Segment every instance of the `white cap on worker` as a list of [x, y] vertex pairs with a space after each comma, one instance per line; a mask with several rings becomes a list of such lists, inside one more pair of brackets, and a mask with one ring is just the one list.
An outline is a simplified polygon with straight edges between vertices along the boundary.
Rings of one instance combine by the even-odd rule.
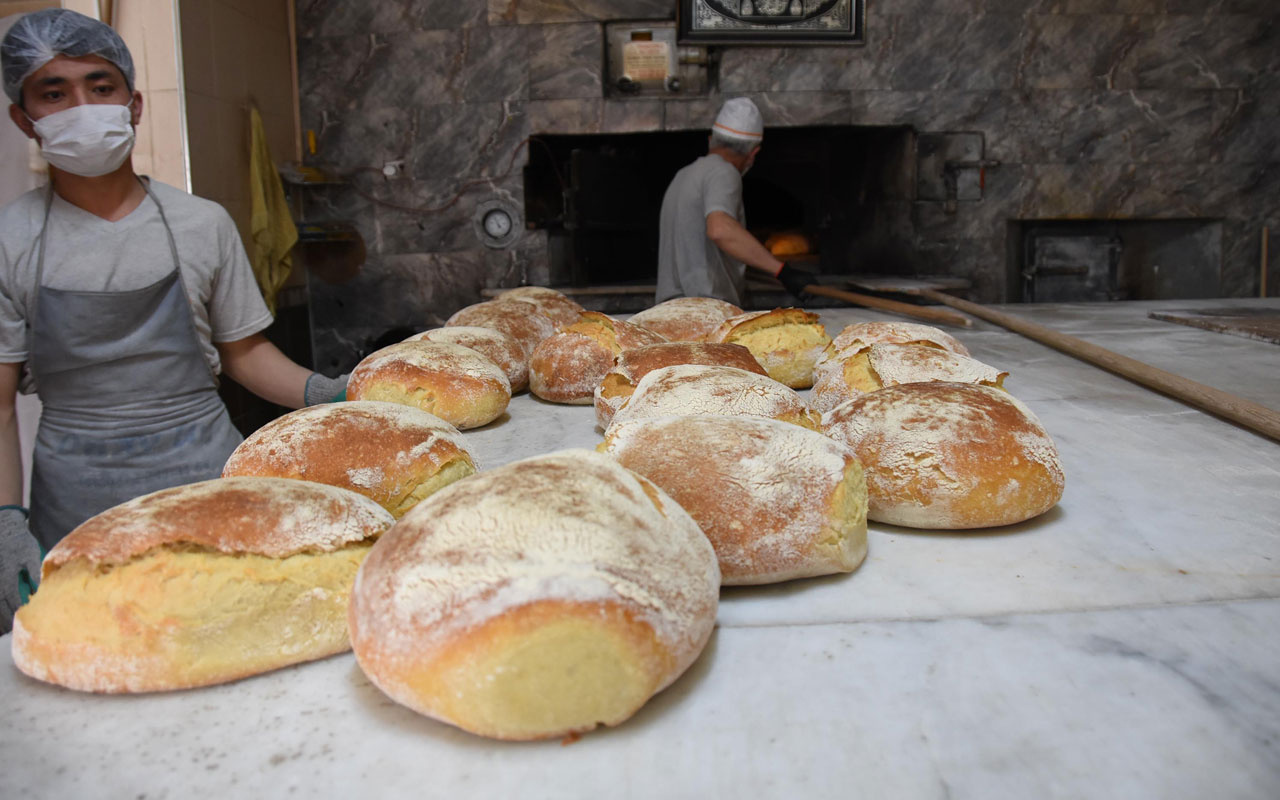
[[762, 116], [756, 105], [748, 98], [740, 97], [727, 100], [720, 110], [713, 127], [714, 131], [725, 137], [748, 141], [761, 142], [763, 137], [763, 123]]

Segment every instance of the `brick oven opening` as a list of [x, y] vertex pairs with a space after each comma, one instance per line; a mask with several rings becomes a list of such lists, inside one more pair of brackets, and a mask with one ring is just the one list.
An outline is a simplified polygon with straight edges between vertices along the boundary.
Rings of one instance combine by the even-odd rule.
[[[529, 226], [548, 230], [551, 284], [575, 287], [648, 287], [656, 282], [659, 215], [663, 195], [674, 173], [707, 151], [707, 131], [661, 133], [536, 136], [524, 174], [525, 214]], [[914, 132], [908, 127], [830, 126], [767, 129], [763, 149], [752, 170], [743, 178], [747, 228], [763, 241], [775, 233], [801, 233], [810, 244], [808, 254], [795, 258], [820, 274], [848, 274], [866, 254], [875, 252], [879, 271], [893, 271], [884, 253], [909, 250], [914, 182]]]

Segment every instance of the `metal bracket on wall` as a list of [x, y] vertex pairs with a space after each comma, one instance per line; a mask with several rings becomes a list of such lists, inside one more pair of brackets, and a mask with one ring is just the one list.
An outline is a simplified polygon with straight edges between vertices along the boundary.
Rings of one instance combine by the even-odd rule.
[[948, 132], [944, 133], [920, 133], [917, 138], [917, 201], [943, 202], [945, 211], [950, 214], [956, 213], [960, 201], [980, 201], [984, 194], [986, 169], [1001, 165], [999, 161], [985, 158], [985, 138], [982, 132]]

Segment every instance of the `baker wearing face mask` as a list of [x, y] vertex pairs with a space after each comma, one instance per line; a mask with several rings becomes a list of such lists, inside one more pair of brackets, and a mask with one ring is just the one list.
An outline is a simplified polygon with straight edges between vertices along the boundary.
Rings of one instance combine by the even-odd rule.
[[[220, 371], [271, 402], [295, 408], [332, 399], [343, 391], [346, 379], [329, 379], [293, 363], [260, 333], [273, 321], [256, 285], [234, 222], [221, 206], [134, 173], [131, 157], [136, 128], [143, 113], [143, 96], [134, 89], [134, 65], [123, 40], [107, 25], [71, 11], [50, 8], [18, 19], [0, 45], [0, 63], [12, 121], [37, 143], [49, 164], [50, 186], [30, 191], [0, 211], [0, 632], [7, 631], [17, 599], [19, 573], [38, 581], [40, 556], [35, 540], [48, 549], [86, 518], [136, 496], [168, 487], [215, 477], [241, 439], [216, 391]], [[19, 384], [39, 394], [44, 409], [36, 437], [29, 517], [22, 505], [22, 477], [14, 404]]]
[[714, 297], [743, 307], [745, 296], [745, 271], [748, 267], [776, 278], [797, 298], [808, 281], [804, 273], [775, 258], [746, 228], [742, 196], [742, 176], [750, 169], [763, 144], [763, 121], [759, 110], [749, 98], [734, 98], [723, 103], [709, 137], [708, 153], [676, 173], [665, 194], [661, 210], [658, 275], [655, 303], [682, 296]]

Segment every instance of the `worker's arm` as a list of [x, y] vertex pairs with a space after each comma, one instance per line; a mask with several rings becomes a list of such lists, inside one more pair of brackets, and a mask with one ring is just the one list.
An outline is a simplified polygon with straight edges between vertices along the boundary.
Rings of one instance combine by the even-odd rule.
[[331, 400], [345, 388], [345, 378], [329, 379], [295, 363], [261, 334], [255, 334], [239, 340], [217, 344], [225, 374], [261, 398], [285, 407], [296, 408]]
[[16, 413], [16, 395], [22, 367], [21, 363], [1, 363], [0, 368], [0, 505], [22, 505], [23, 478]]
[[732, 216], [722, 211], [713, 211], [706, 216], [706, 235], [720, 250], [749, 267], [775, 277], [784, 263], [772, 255], [767, 248]]

